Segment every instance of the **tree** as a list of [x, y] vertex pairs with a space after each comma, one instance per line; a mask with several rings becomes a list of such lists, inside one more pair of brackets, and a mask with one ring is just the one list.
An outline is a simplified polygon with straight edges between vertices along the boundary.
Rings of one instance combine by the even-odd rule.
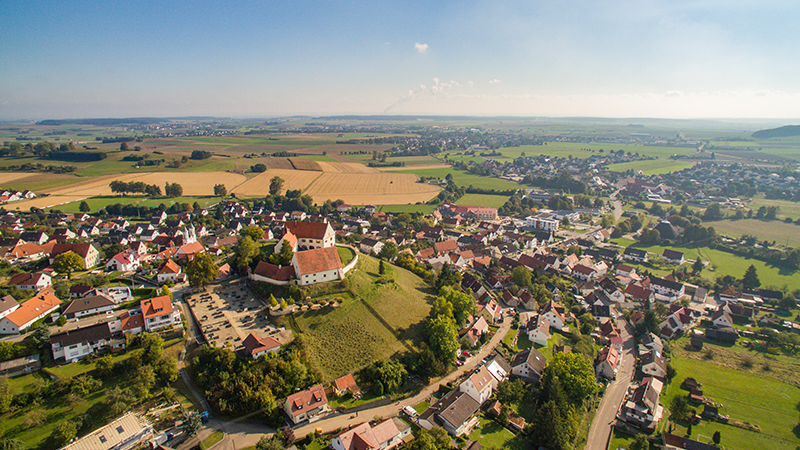
[[195, 256], [193, 260], [189, 262], [186, 268], [186, 272], [189, 282], [192, 287], [201, 287], [205, 286], [215, 279], [219, 274], [219, 269], [216, 265], [211, 257], [204, 253], [202, 253]]
[[633, 442], [629, 446], [629, 450], [648, 450], [650, 445], [648, 440], [646, 436], [642, 434], [637, 434]]
[[185, 433], [189, 436], [193, 436], [198, 432], [202, 425], [200, 418], [196, 412], [183, 412], [183, 428]]
[[10, 387], [6, 378], [2, 377], [0, 380], [0, 414], [5, 413], [10, 408], [13, 398], [13, 393]]
[[270, 304], [272, 307], [276, 307], [278, 306], [278, 302], [274, 295], [275, 294], [270, 294], [270, 299], [269, 297]]
[[214, 195], [216, 196], [223, 197], [227, 195], [227, 189], [225, 185], [223, 184], [215, 184], [214, 187]]
[[430, 347], [437, 359], [446, 364], [450, 364], [455, 359], [457, 351], [459, 347], [457, 331], [455, 321], [451, 318], [444, 315], [440, 315], [429, 320], [428, 327], [428, 339]]
[[751, 264], [747, 269], [743, 277], [742, 282], [743, 287], [750, 290], [758, 288], [761, 284], [757, 274], [756, 268]]
[[410, 450], [449, 450], [453, 448], [452, 440], [446, 430], [438, 426], [433, 426], [430, 430], [420, 429], [417, 434], [416, 438], [407, 444], [406, 448]]
[[85, 267], [85, 263], [84, 259], [72, 251], [69, 251], [58, 255], [54, 258], [52, 266], [55, 271], [61, 273], [67, 273], [70, 279], [73, 271], [82, 269]]
[[269, 263], [276, 265], [290, 265], [293, 258], [294, 253], [292, 249], [292, 246], [285, 242], [282, 246], [279, 253], [273, 253], [269, 258]]
[[11, 438], [8, 438], [0, 440], [0, 450], [24, 450], [25, 448], [23, 443], [17, 439]]
[[181, 185], [177, 183], [171, 183], [167, 182], [165, 186], [164, 192], [167, 197], [175, 198], [183, 196], [183, 189]]
[[560, 384], [563, 388], [564, 394], [573, 404], [580, 405], [585, 399], [596, 391], [596, 386], [594, 370], [589, 362], [583, 355], [575, 353], [559, 353], [552, 358], [548, 363], [542, 376], [542, 383], [545, 389], [549, 389], [554, 378], [558, 378]]
[[79, 206], [79, 211], [82, 212], [87, 213], [91, 211], [91, 208], [88, 203], [84, 200], [83, 202], [82, 200]]
[[129, 150], [129, 146], [128, 146], [127, 142], [122, 142], [120, 145], [120, 150], [123, 151], [127, 151]]
[[670, 411], [672, 416], [677, 420], [684, 420], [688, 417], [689, 411], [689, 406], [686, 397], [680, 395], [676, 395], [672, 400], [670, 404]]
[[721, 440], [721, 435], [720, 431], [715, 431], [712, 437], [712, 442], [713, 440], [714, 444], [718, 446], [720, 444]]
[[396, 244], [392, 242], [387, 242], [382, 248], [378, 255], [379, 258], [389, 261], [393, 260], [398, 254], [398, 248]]
[[269, 190], [270, 195], [276, 196], [281, 192], [284, 182], [284, 180], [278, 176], [274, 176], [270, 181]]
[[379, 262], [379, 275], [384, 275], [386, 271], [385, 267], [384, 262], [385, 261], [381, 260]]
[[49, 439], [52, 444], [56, 447], [62, 447], [77, 436], [77, 427], [73, 421], [62, 421], [57, 424]]
[[513, 283], [522, 288], [527, 287], [531, 284], [532, 277], [532, 273], [527, 267], [523, 266], [518, 266], [513, 269], [512, 274]]
[[400, 391], [406, 382], [408, 375], [406, 368], [399, 361], [391, 360], [379, 360], [364, 369], [362, 373], [363, 378], [373, 383], [380, 383], [384, 393], [395, 393]]
[[461, 273], [450, 268], [449, 264], [445, 263], [440, 270], [440, 271], [436, 278], [435, 283], [435, 287], [438, 291], [443, 287], [461, 283]]
[[234, 265], [239, 273], [244, 273], [252, 261], [254, 257], [258, 255], [260, 251], [259, 247], [250, 236], [246, 236], [235, 245], [233, 259]]
[[243, 236], [247, 236], [251, 238], [255, 242], [261, 240], [264, 234], [264, 230], [257, 226], [249, 226], [244, 228], [243, 228], [240, 234]]
[[518, 378], [513, 380], [507, 380], [499, 383], [495, 392], [496, 398], [504, 405], [515, 405], [520, 403], [524, 398], [527, 391], [526, 388], [525, 382]]
[[275, 434], [271, 436], [264, 436], [257, 442], [256, 446], [256, 450], [284, 450], [285, 446], [279, 437]]
[[692, 271], [694, 275], [698, 274], [703, 271], [704, 266], [703, 261], [698, 257], [695, 262], [692, 266]]

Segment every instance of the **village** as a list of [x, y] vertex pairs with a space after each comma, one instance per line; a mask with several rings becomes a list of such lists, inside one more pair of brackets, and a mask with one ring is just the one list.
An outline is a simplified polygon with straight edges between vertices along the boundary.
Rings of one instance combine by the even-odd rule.
[[[551, 359], [590, 362], [592, 383], [608, 387], [596, 414], [624, 431], [653, 434], [665, 415], [660, 399], [665, 384], [673, 382], [669, 343], [685, 335], [699, 352], [706, 342], [733, 345], [741, 338], [764, 338], [736, 325], [770, 318], [781, 292], [767, 289], [740, 290], [727, 285], [714, 292], [671, 275], [660, 277], [640, 268], [649, 261], [700, 271], [703, 266], [668, 247], [660, 254], [609, 243], [614, 228], [598, 226], [610, 207], [602, 201], [581, 209], [563, 202], [570, 209], [548, 210], [554, 194], [535, 189], [522, 195], [542, 205], [533, 216], [500, 217], [496, 208], [443, 203], [429, 215], [417, 217], [413, 225], [405, 218], [379, 212], [375, 206], [357, 207], [341, 203], [330, 215], [270, 211], [228, 199], [212, 209], [198, 209], [174, 215], [156, 209], [147, 223], [120, 217], [57, 213], [34, 215], [6, 212], [0, 219], [4, 233], [18, 235], [1, 241], [8, 287], [0, 309], [0, 332], [16, 343], [45, 331], [49, 360], [58, 365], [75, 364], [88, 357], [124, 352], [138, 333], [159, 333], [168, 341], [177, 335], [254, 360], [278, 354], [295, 340], [291, 328], [275, 325], [279, 317], [302, 311], [340, 306], [335, 300], [306, 305], [290, 297], [265, 296], [258, 285], [295, 289], [346, 280], [362, 258], [378, 258], [440, 281], [452, 273], [451, 286], [474, 301], [457, 332], [458, 348], [445, 364], [455, 368], [437, 390], [424, 389], [411, 398], [400, 396], [397, 404], [365, 403], [352, 414], [331, 406], [331, 400], [345, 396], [360, 399], [364, 392], [351, 372], [328, 383], [311, 385], [281, 400], [284, 427], [280, 427], [285, 444], [345, 428], [329, 440], [333, 449], [410, 445], [412, 426], [433, 432], [440, 427], [471, 449], [475, 430], [495, 420], [515, 434], [537, 434], [524, 419], [542, 420], [519, 410], [521, 398], [509, 395], [504, 383], [538, 386]], [[42, 369], [38, 352], [2, 363], [2, 375], [13, 376]], [[686, 377], [687, 400], [704, 405], [703, 419], [726, 420], [702, 394], [701, 383]], [[157, 434], [141, 416], [123, 448], [132, 448]], [[270, 256], [239, 260], [243, 242], [268, 247]], [[677, 448], [697, 448], [705, 444], [662, 431], [664, 442]], [[656, 227], [662, 236], [680, 235], [682, 229], [663, 219]], [[780, 320], [774, 327], [798, 333], [800, 324]], [[63, 448], [81, 448], [97, 431]], [[377, 421], [358, 421], [358, 411], [366, 409], [365, 417], [384, 417]], [[650, 196], [660, 191], [636, 180], [626, 188], [645, 185]], [[201, 259], [214, 265], [213, 270], [198, 271]], [[115, 420], [131, 421], [129, 413]]]

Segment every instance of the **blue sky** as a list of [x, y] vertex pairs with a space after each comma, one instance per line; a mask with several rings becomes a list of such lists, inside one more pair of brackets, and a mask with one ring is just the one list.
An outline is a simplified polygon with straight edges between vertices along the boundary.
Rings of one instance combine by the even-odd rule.
[[325, 3], [300, 1], [156, 2], [37, 2], [6, 0], [0, 3], [4, 26], [0, 28], [0, 119], [200, 115], [251, 117], [303, 114], [415, 114], [717, 118], [800, 118], [800, 26], [800, 1], [624, 1], [376, 2], [346, 1]]

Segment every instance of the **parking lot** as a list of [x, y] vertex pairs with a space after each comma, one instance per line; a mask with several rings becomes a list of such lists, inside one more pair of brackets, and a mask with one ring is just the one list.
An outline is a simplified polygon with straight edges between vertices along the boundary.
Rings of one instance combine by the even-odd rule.
[[207, 291], [194, 294], [184, 297], [198, 323], [204, 337], [209, 344], [219, 347], [227, 346], [235, 350], [241, 346], [243, 340], [252, 332], [260, 336], [271, 335], [279, 331], [268, 321], [262, 311], [265, 305], [250, 292], [245, 283], [241, 282], [234, 284], [215, 286]]

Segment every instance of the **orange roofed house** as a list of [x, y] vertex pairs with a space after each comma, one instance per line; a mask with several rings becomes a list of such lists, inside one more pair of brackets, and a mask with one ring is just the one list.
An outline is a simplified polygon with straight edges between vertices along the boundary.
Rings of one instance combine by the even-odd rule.
[[406, 424], [400, 419], [387, 419], [372, 426], [367, 422], [361, 424], [347, 431], [341, 433], [333, 438], [330, 446], [335, 450], [359, 450], [376, 449], [387, 450], [393, 448], [404, 441], [402, 439], [410, 434], [410, 426]]
[[294, 425], [307, 420], [311, 422], [315, 421], [321, 415], [329, 410], [328, 400], [322, 385], [316, 385], [307, 389], [288, 396], [284, 404], [284, 410]]
[[336, 246], [303, 251], [298, 252], [294, 254], [292, 261], [298, 285], [308, 285], [328, 281], [340, 280], [344, 278], [343, 268]]
[[17, 334], [31, 326], [35, 322], [45, 317], [49, 314], [59, 309], [61, 302], [53, 293], [47, 292], [35, 296], [21, 304], [17, 309], [0, 319], [0, 334]]
[[243, 342], [243, 346], [246, 354], [254, 359], [256, 359], [268, 353], [272, 352], [276, 353], [280, 351], [280, 342], [271, 337], [260, 337], [252, 333], [250, 333]]
[[285, 228], [285, 234], [277, 244], [274, 249], [276, 253], [280, 251], [284, 242], [290, 243], [294, 252], [313, 249], [335, 247], [335, 232], [329, 223], [325, 222], [286, 222], [284, 226]]
[[161, 296], [150, 299], [143, 300], [140, 302], [144, 321], [144, 326], [147, 331], [151, 331], [175, 324], [181, 324], [180, 311], [175, 309], [169, 296]]

